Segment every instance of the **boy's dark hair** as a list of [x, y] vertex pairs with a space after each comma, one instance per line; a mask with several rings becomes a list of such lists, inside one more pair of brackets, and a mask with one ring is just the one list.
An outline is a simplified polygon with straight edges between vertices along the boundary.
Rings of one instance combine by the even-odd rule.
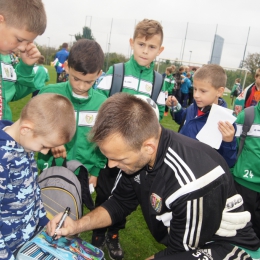
[[89, 73], [93, 74], [94, 73], [99, 73], [102, 68], [104, 61], [104, 54], [100, 46], [96, 41], [92, 40], [84, 39], [80, 39], [72, 46], [68, 59], [68, 66], [69, 68], [73, 68], [75, 71], [80, 72], [84, 75], [88, 74]]
[[137, 37], [145, 37], [146, 40], [150, 39], [152, 37], [157, 34], [161, 36], [161, 45], [163, 41], [163, 28], [161, 24], [157, 21], [154, 20], [144, 19], [136, 25], [133, 37], [134, 41]]
[[219, 89], [220, 87], [224, 87], [226, 86], [227, 76], [225, 71], [221, 66], [214, 64], [207, 64], [198, 69], [194, 74], [193, 79], [193, 81], [197, 80], [206, 81], [213, 87], [216, 89]]
[[68, 47], [68, 43], [64, 43], [62, 44], [62, 48], [63, 48], [67, 49]]
[[45, 57], [42, 55], [41, 55], [38, 60], [38, 64], [44, 64], [45, 60]]
[[17, 29], [23, 29], [29, 32], [34, 33], [38, 35], [42, 35], [46, 29], [47, 19], [45, 10], [43, 4], [41, 0], [0, 0], [0, 15], [4, 16], [5, 21], [7, 25], [13, 27]]

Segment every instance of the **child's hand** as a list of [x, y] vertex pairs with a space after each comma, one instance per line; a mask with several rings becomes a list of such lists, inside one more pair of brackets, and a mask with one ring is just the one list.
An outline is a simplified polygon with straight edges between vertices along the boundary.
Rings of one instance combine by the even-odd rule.
[[178, 102], [178, 100], [174, 97], [176, 96], [168, 96], [168, 97], [165, 104], [167, 105], [165, 106], [172, 107], [173, 106], [177, 106]]
[[66, 158], [66, 150], [64, 145], [62, 145], [51, 149], [51, 151], [53, 155], [54, 158], [63, 157], [61, 158]]
[[20, 51], [20, 56], [23, 62], [28, 65], [34, 65], [38, 60], [41, 55], [41, 54], [38, 49], [34, 43], [29, 43], [26, 47], [24, 51]]
[[97, 178], [98, 177], [94, 176], [91, 175], [89, 179], [89, 184], [91, 184], [92, 183], [95, 188], [97, 184]]
[[218, 128], [220, 131], [222, 135], [222, 140], [226, 142], [232, 142], [234, 137], [235, 131], [235, 129], [233, 125], [228, 122], [224, 122], [220, 121], [218, 124]]

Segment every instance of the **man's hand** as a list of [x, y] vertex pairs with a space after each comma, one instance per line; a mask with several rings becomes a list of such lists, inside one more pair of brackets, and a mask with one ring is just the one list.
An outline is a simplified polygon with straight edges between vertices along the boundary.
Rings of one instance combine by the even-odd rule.
[[154, 259], [154, 255], [152, 256], [151, 256], [144, 260], [149, 260]]
[[[63, 225], [60, 229], [56, 231], [57, 237], [58, 239], [62, 236], [69, 236], [81, 233], [82, 232], [104, 227], [111, 226], [112, 222], [112, 220], [108, 212], [105, 208], [101, 207], [97, 207], [97, 208], [91, 211], [80, 219], [75, 221], [69, 217], [66, 217], [66, 218]], [[60, 213], [54, 217], [47, 225], [47, 229], [46, 231], [49, 236], [53, 236], [55, 232], [57, 226], [62, 217], [63, 213]]]
[[232, 142], [234, 137], [235, 131], [235, 130], [234, 126], [230, 123], [226, 121], [227, 122], [223, 122], [221, 120], [218, 124], [218, 128], [222, 135], [222, 140], [226, 142]]
[[28, 65], [34, 65], [38, 60], [41, 55], [41, 54], [38, 49], [34, 43], [28, 43], [24, 51], [20, 51], [20, 56], [23, 62]]
[[238, 230], [244, 228], [250, 220], [251, 219], [251, 215], [248, 211], [238, 212], [229, 212], [239, 207], [243, 204], [243, 200], [241, 195], [237, 194], [227, 199], [225, 208], [224, 209], [222, 213], [222, 218], [219, 229], [217, 230], [216, 235], [224, 237], [232, 237], [236, 235], [237, 231]]
[[51, 149], [51, 151], [53, 155], [54, 158], [60, 158], [58, 157], [66, 158], [67, 154], [66, 155], [66, 150], [64, 145], [62, 145]]
[[[65, 220], [63, 224], [62, 228], [56, 231], [57, 236], [56, 237], [57, 239], [61, 237], [62, 236], [69, 236], [77, 234], [77, 221], [72, 220], [68, 215]], [[57, 226], [59, 222], [62, 217], [63, 213], [60, 213], [53, 218], [53, 219], [48, 222], [46, 231], [49, 236], [53, 236], [55, 232]]]

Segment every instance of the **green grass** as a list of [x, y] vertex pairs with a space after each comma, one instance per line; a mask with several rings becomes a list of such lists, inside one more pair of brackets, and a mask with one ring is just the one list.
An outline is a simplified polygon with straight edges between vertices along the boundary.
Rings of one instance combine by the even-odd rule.
[[[126, 229], [120, 231], [120, 242], [125, 253], [124, 259], [131, 260], [141, 259], [145, 259], [150, 256], [159, 251], [164, 249], [164, 246], [156, 242], [150, 233], [144, 220], [140, 207], [138, 207], [136, 211], [127, 217]], [[14, 121], [18, 119], [20, 115], [21, 110], [31, 97], [29, 94], [28, 96], [18, 101], [9, 103], [11, 107], [13, 114], [13, 119]], [[165, 127], [170, 129], [174, 131], [178, 131], [178, 125], [172, 120], [170, 115], [162, 119], [161, 124]], [[54, 68], [50, 66], [45, 66], [49, 69], [50, 79], [49, 85], [56, 82], [56, 73]], [[83, 232], [80, 237], [86, 240], [86, 241], [91, 242], [91, 238], [92, 232]], [[228, 104], [228, 107], [230, 107], [230, 100], [229, 96], [224, 96], [224, 98]], [[110, 259], [109, 258], [105, 249], [106, 259]], [[85, 208], [83, 213], [87, 213], [88, 210]]]

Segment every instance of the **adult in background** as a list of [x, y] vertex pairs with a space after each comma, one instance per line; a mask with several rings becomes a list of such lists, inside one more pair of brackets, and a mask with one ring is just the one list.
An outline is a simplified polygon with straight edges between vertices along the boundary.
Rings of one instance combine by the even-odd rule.
[[[55, 54], [55, 59], [57, 58], [60, 63], [63, 64], [64, 64], [64, 63], [68, 58], [69, 54], [68, 47], [68, 43], [63, 43], [62, 45], [62, 49]], [[59, 66], [55, 66], [56, 71], [57, 73], [57, 77], [56, 81], [57, 83], [60, 82], [59, 79], [60, 74], [64, 71], [64, 68]]]
[[[140, 203], [144, 218], [151, 233], [158, 242], [164, 244], [167, 248], [146, 259], [159, 259], [164, 256], [171, 256], [171, 259], [209, 259], [219, 260], [228, 259], [231, 254], [233, 259], [252, 259], [242, 247], [257, 252], [260, 243], [249, 222], [250, 216], [249, 212], [244, 212], [241, 196], [237, 194], [229, 168], [224, 159], [213, 149], [209, 146], [185, 136], [174, 132], [161, 126], [151, 105], [132, 95], [125, 93], [117, 93], [110, 97], [102, 104], [91, 132], [90, 139], [97, 144], [101, 151], [108, 159], [108, 166], [121, 169], [116, 181], [110, 197], [101, 205], [77, 221], [67, 217], [62, 228], [56, 230], [57, 225], [61, 218], [61, 212], [47, 224], [47, 231], [49, 235], [54, 235], [55, 229], [58, 236], [77, 234], [81, 232], [110, 225], [123, 219], [137, 208]], [[245, 217], [245, 223], [234, 231], [220, 229], [222, 220], [237, 221], [241, 215]], [[232, 229], [232, 225], [227, 223], [226, 227]]]

